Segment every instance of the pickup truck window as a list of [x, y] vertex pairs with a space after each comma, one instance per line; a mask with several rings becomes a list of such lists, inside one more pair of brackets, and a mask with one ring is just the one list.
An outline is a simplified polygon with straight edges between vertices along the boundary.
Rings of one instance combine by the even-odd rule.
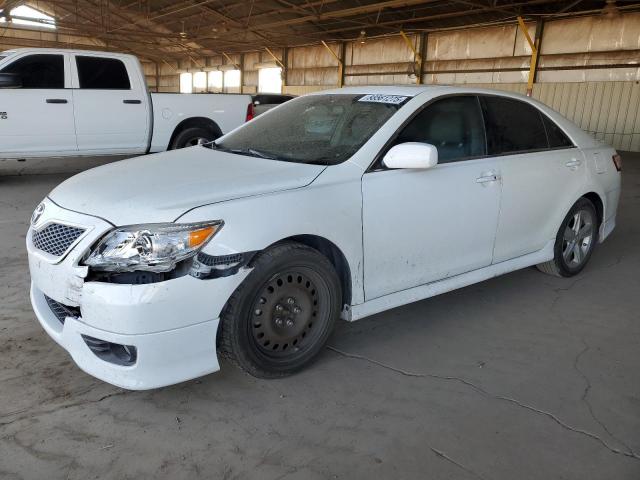
[[335, 95], [312, 95], [294, 99], [259, 117], [215, 143], [212, 147], [233, 153], [262, 157], [267, 159], [327, 165], [334, 165], [344, 162], [366, 143], [369, 139], [406, 101], [409, 97], [389, 96], [381, 99], [371, 95], [333, 94]]
[[22, 88], [27, 89], [64, 89], [64, 56], [56, 54], [35, 54], [26, 56], [16, 60], [0, 70], [3, 73], [12, 73], [20, 76], [22, 81]]
[[128, 74], [125, 66], [123, 62], [117, 59], [97, 57], [81, 56], [76, 56], [76, 62], [80, 86], [81, 89], [129, 90], [131, 88]]

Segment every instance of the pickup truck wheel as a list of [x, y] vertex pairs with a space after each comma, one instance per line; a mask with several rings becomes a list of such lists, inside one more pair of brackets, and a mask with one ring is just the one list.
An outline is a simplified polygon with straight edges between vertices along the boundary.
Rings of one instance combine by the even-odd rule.
[[209, 129], [201, 127], [192, 127], [184, 130], [177, 134], [171, 146], [171, 149], [178, 149], [197, 145], [200, 143], [208, 143], [218, 138], [219, 136]]
[[298, 243], [284, 243], [275, 246], [260, 254], [252, 262], [254, 269], [230, 298], [222, 314], [219, 335], [219, 352], [251, 375], [261, 378], [275, 378], [287, 376], [300, 370], [312, 362], [325, 345], [340, 313], [341, 303], [341, 284], [333, 266], [327, 258], [314, 249]]
[[571, 209], [563, 221], [558, 231], [554, 248], [554, 258], [547, 262], [537, 265], [538, 269], [544, 273], [557, 276], [566, 277], [577, 275], [585, 266], [589, 259], [598, 240], [598, 219], [595, 207], [591, 201], [582, 197]]

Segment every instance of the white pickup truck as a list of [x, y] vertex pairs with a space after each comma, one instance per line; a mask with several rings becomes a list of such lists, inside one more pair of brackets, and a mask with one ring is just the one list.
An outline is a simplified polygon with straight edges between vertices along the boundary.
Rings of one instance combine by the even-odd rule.
[[29, 48], [0, 52], [0, 158], [32, 158], [36, 157], [141, 154], [179, 148], [214, 139], [230, 131], [253, 117], [252, 96], [239, 94], [193, 94], [149, 93], [141, 65], [135, 56], [117, 53]]

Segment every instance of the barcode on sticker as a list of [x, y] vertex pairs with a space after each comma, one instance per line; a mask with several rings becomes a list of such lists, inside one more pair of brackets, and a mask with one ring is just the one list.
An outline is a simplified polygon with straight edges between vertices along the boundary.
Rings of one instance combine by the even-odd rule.
[[370, 94], [364, 96], [357, 101], [362, 102], [368, 102], [381, 103], [392, 104], [397, 105], [402, 103], [408, 98], [405, 96], [392, 95], [378, 94]]

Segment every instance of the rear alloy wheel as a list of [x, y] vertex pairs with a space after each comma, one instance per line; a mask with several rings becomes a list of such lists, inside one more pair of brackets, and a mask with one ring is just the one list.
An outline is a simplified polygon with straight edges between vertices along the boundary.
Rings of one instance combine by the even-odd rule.
[[333, 265], [319, 252], [307, 246], [295, 243], [282, 243], [260, 254], [253, 262], [254, 269], [231, 297], [222, 315], [219, 335], [220, 341], [220, 353], [231, 360], [253, 376], [264, 378], [274, 378], [289, 375], [303, 368], [313, 361], [326, 343], [340, 312], [341, 300], [341, 286]]
[[598, 223], [597, 214], [592, 202], [585, 198], [581, 198], [572, 208], [565, 218], [558, 232], [554, 248], [554, 259], [538, 266], [542, 272], [565, 277], [574, 276], [582, 270], [590, 258], [598, 238]]

